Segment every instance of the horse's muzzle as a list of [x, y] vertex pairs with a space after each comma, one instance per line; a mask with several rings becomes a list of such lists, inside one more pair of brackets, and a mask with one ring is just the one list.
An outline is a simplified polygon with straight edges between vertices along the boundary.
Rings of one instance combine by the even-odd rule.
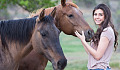
[[58, 61], [57, 64], [58, 70], [62, 70], [66, 67], [67, 63], [67, 59], [62, 59]]
[[92, 39], [94, 35], [94, 31], [92, 30], [89, 30], [85, 31], [84, 35], [85, 33], [85, 38], [86, 42], [90, 42]]

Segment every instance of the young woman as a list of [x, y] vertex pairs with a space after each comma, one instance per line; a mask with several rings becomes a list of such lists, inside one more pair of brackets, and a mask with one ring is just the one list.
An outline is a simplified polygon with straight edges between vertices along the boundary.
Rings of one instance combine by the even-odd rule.
[[98, 25], [98, 28], [90, 44], [90, 46], [85, 40], [84, 32], [82, 30], [82, 35], [80, 35], [77, 31], [75, 32], [76, 36], [80, 39], [85, 49], [88, 54], [89, 58], [88, 59], [88, 66], [87, 64], [88, 70], [111, 70], [109, 65], [110, 59], [112, 55], [112, 53], [115, 47], [115, 51], [118, 44], [117, 40], [118, 38], [118, 33], [115, 31], [114, 26], [111, 21], [111, 13], [109, 8], [104, 4], [100, 4], [94, 8], [93, 13], [93, 18], [96, 25]]

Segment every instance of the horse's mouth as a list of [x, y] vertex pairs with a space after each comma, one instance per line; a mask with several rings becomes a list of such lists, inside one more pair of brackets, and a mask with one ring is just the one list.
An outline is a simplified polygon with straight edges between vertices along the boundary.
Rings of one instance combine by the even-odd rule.
[[85, 38], [86, 43], [87, 42], [89, 42], [93, 39], [92, 38], [88, 38], [90, 39]]

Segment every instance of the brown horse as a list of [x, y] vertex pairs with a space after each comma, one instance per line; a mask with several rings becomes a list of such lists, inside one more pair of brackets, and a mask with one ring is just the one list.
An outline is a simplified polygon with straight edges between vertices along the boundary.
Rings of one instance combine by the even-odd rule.
[[[24, 19], [13, 20], [3, 21], [0, 22], [0, 37], [1, 35], [0, 44], [0, 70], [18, 70], [19, 63], [21, 59], [27, 55], [32, 49], [36, 51], [37, 53], [44, 54], [45, 57], [49, 60], [50, 60], [53, 65], [53, 68], [56, 70], [63, 70], [67, 63], [67, 61], [63, 53], [62, 49], [60, 45], [59, 38], [59, 34], [60, 32], [56, 27], [53, 21], [54, 21], [54, 17], [55, 13], [56, 10], [54, 9], [48, 16], [44, 16], [44, 10], [45, 12], [44, 8], [39, 17], [28, 18]], [[34, 45], [33, 47], [31, 46]]]
[[[90, 41], [90, 39], [91, 39], [93, 35], [93, 31], [88, 24], [83, 18], [83, 15], [78, 6], [71, 1], [66, 2], [66, 0], [61, 0], [61, 4], [57, 6], [54, 6], [57, 8], [55, 16], [55, 24], [59, 30], [64, 32], [64, 33], [68, 35], [72, 35], [75, 36], [74, 32], [77, 30], [80, 34], [82, 31], [82, 29], [85, 33], [86, 39], [86, 41]], [[48, 61], [44, 55], [45, 54], [38, 55], [40, 54], [35, 54], [37, 53], [33, 50], [32, 52], [23, 59], [20, 65], [19, 70], [44, 70], [47, 64], [47, 60]], [[47, 15], [52, 11], [54, 7], [50, 7], [52, 8], [48, 8], [45, 10], [45, 14]], [[40, 10], [42, 9], [39, 10], [35, 13], [30, 16], [31, 17], [37, 16], [41, 11]]]

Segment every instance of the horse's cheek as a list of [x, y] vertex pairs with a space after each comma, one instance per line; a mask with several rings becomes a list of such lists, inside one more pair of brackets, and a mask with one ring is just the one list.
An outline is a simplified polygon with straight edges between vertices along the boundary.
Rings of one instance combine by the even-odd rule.
[[32, 43], [34, 46], [32, 47], [39, 49], [41, 48], [37, 47], [40, 45], [41, 36], [40, 36], [39, 32], [38, 32], [34, 34], [32, 38]]

